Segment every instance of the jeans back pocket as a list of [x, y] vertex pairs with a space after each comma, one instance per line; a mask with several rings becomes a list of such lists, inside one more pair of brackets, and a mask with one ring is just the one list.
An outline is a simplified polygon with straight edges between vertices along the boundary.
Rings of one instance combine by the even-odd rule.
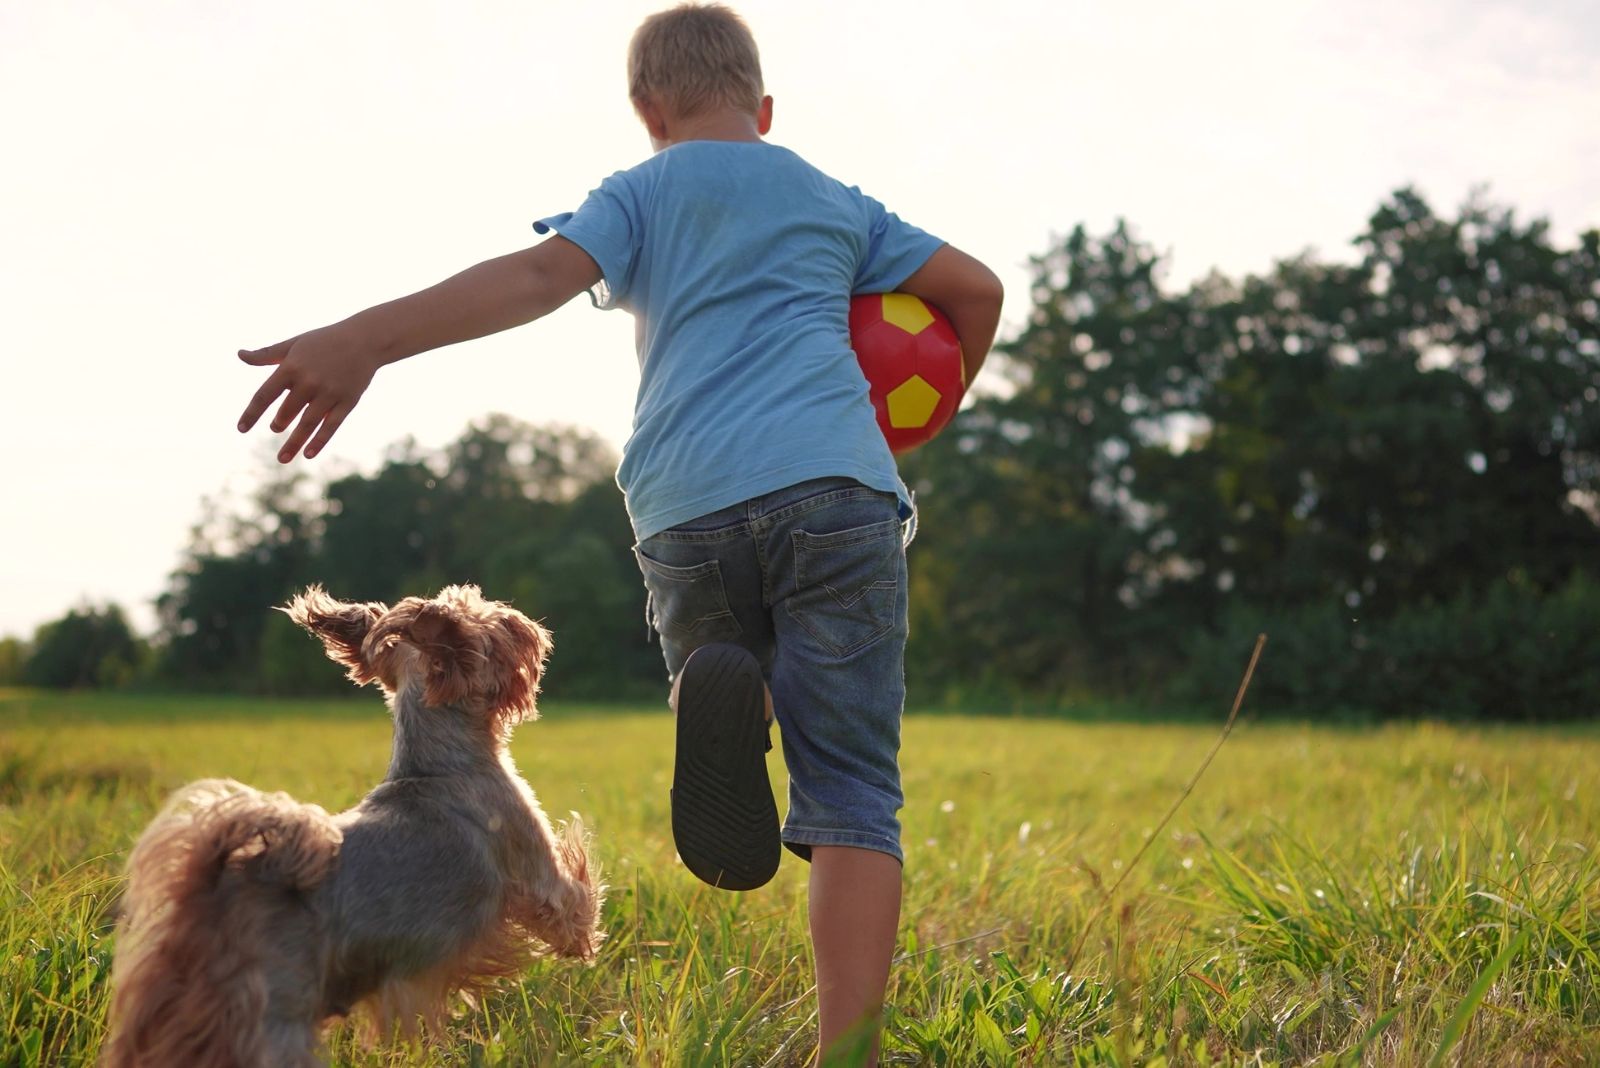
[[689, 566], [675, 566], [653, 558], [635, 549], [649, 597], [650, 622], [665, 639], [697, 645], [736, 639], [742, 629], [730, 608], [718, 560], [712, 559]]
[[791, 532], [797, 587], [787, 606], [791, 616], [828, 650], [839, 657], [860, 651], [890, 632], [898, 623], [901, 586], [904, 580], [902, 546], [899, 520], [891, 519], [830, 533], [814, 533], [798, 528]]

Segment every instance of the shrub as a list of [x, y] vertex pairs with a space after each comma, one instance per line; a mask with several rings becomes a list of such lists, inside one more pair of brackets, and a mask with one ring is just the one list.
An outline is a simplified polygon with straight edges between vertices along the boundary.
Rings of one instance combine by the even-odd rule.
[[1367, 620], [1331, 605], [1317, 605], [1277, 612], [1241, 608], [1231, 612], [1216, 632], [1201, 634], [1188, 643], [1185, 664], [1174, 679], [1171, 696], [1182, 701], [1209, 700], [1233, 687], [1256, 634], [1266, 632], [1270, 642], [1251, 689], [1251, 706], [1265, 711], [1356, 710], [1386, 718], [1418, 717], [1554, 721], [1583, 719], [1600, 711], [1600, 601], [1600, 583], [1581, 574], [1553, 593], [1542, 593], [1514, 576], [1480, 593], [1464, 592], [1446, 602], [1414, 606], [1384, 620]]
[[125, 685], [133, 680], [148, 662], [148, 647], [132, 631], [121, 609], [114, 604], [99, 608], [88, 605], [70, 611], [64, 618], [41, 625], [35, 634], [31, 650], [21, 667], [20, 679], [25, 685], [55, 688], [101, 688]]

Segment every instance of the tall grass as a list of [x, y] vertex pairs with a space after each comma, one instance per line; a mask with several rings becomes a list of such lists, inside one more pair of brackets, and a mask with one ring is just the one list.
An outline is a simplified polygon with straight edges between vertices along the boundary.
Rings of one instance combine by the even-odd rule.
[[[1216, 728], [912, 715], [904, 732], [906, 902], [883, 1045], [887, 1062], [949, 1065], [1588, 1064], [1600, 1059], [1600, 730], [1462, 729], [1426, 724], [1367, 730], [1242, 724], [1183, 808], [1109, 902], [1106, 896], [1197, 766]], [[604, 922], [611, 935], [593, 968], [546, 961], [459, 1015], [431, 1047], [363, 1049], [351, 1027], [329, 1034], [335, 1065], [802, 1064], [811, 1055], [815, 1029], [806, 929], [804, 865], [789, 858], [772, 886], [740, 896], [703, 887], [675, 862], [668, 827], [671, 726], [664, 713], [552, 706], [514, 742], [518, 763], [552, 815], [577, 809], [595, 829], [611, 890]], [[303, 703], [56, 697], [0, 694], [0, 1066], [89, 1064], [102, 1037], [115, 902], [125, 850], [169, 790], [194, 777], [224, 774], [336, 808], [351, 804], [383, 773], [389, 728], [377, 701]]]

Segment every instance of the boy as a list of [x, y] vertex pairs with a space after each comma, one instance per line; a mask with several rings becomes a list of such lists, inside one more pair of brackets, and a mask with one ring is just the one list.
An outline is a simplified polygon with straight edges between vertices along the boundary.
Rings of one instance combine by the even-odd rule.
[[[597, 305], [634, 314], [641, 375], [633, 429], [618, 474], [638, 541], [637, 554], [673, 687], [678, 739], [673, 791], [673, 831], [680, 854], [695, 874], [724, 888], [747, 889], [770, 879], [782, 844], [810, 861], [809, 914], [817, 978], [820, 1051], [868, 1032], [873, 1050], [898, 925], [901, 885], [898, 752], [906, 629], [906, 571], [902, 529], [912, 512], [849, 345], [847, 315], [850, 293], [903, 290], [941, 307], [959, 335], [970, 383], [993, 342], [1002, 296], [998, 279], [982, 265], [762, 139], [773, 121], [753, 38], [726, 7], [685, 5], [646, 19], [629, 46], [630, 98], [655, 151], [650, 160], [605, 180], [575, 212], [542, 219], [534, 227], [556, 235], [527, 250], [482, 263], [431, 288], [240, 358], [277, 368], [249, 402], [238, 427], [246, 431], [285, 393], [271, 428], [291, 431], [278, 454], [281, 462], [322, 450], [383, 364], [532, 321], [593, 288]], [[775, 713], [791, 781], [788, 816], [780, 832], [765, 770], [766, 720]]]

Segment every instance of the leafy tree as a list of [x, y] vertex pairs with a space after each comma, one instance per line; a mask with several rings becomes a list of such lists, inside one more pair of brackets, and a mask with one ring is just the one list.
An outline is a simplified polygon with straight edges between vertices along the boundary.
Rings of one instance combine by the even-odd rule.
[[326, 576], [325, 583], [344, 599], [389, 601], [401, 594], [409, 577], [434, 574], [447, 570], [441, 555], [447, 548], [447, 521], [434, 471], [421, 457], [391, 458], [371, 478], [354, 473], [327, 485], [325, 513], [315, 555], [316, 569]]
[[112, 603], [103, 607], [88, 605], [70, 610], [63, 618], [42, 625], [35, 633], [30, 652], [22, 667], [21, 681], [28, 685], [55, 688], [94, 688], [124, 685], [133, 680], [145, 659], [146, 647], [133, 633], [121, 609]]
[[251, 498], [249, 510], [242, 515], [228, 514], [220, 501], [207, 501], [202, 521], [193, 529], [185, 561], [171, 577], [171, 587], [156, 600], [163, 641], [158, 670], [165, 681], [190, 686], [250, 689], [255, 687], [260, 643], [270, 606], [281, 603], [305, 577], [319, 518], [319, 502], [311, 494], [305, 474], [290, 471], [267, 480]]
[[1358, 614], [1386, 617], [1415, 602], [1436, 603], [1521, 573], [1545, 592], [1559, 587], [1600, 548], [1592, 501], [1595, 488], [1600, 350], [1595, 343], [1595, 234], [1567, 253], [1551, 249], [1543, 223], [1519, 227], [1511, 214], [1470, 202], [1456, 221], [1438, 219], [1414, 193], [1404, 189], [1378, 211], [1357, 246], [1364, 256], [1355, 267], [1317, 265], [1305, 257], [1204, 306], [1208, 315], [1235, 330], [1222, 346], [1222, 371], [1200, 413], [1211, 431], [1192, 456], [1169, 463], [1168, 493], [1188, 506], [1167, 537], [1198, 581], [1223, 577], [1233, 599], [1272, 607], [1329, 599]]
[[555, 649], [544, 684], [546, 692], [559, 696], [613, 697], [658, 695], [664, 687], [664, 667], [659, 648], [650, 643], [644, 618], [645, 596], [641, 578], [631, 550], [632, 534], [618, 490], [610, 479], [592, 483], [565, 507], [554, 523], [528, 529], [521, 537], [509, 538], [484, 563], [487, 588], [531, 614], [554, 632]]
[[946, 598], [937, 608], [936, 638], [918, 639], [917, 665], [938, 675], [976, 663], [1022, 689], [1128, 684], [1148, 622], [1136, 612], [1148, 574], [1143, 544], [1150, 505], [1139, 484], [1142, 456], [1165, 447], [1200, 400], [1200, 370], [1186, 303], [1160, 291], [1158, 257], [1120, 224], [1108, 237], [1093, 240], [1081, 226], [1035, 264], [1034, 307], [1025, 330], [995, 357], [1004, 392], [985, 396], [905, 466], [923, 506], [923, 532], [913, 552], [923, 587], [927, 568], [938, 568]]
[[[925, 532], [912, 560], [921, 594], [915, 664], [948, 685], [957, 677], [1006, 679], [1057, 692], [1086, 687], [1142, 689], [1186, 662], [1196, 633], [1219, 633], [1228, 618], [1293, 619], [1303, 635], [1449, 604], [1511, 620], [1487, 594], [1510, 583], [1537, 599], [1568, 587], [1600, 550], [1600, 255], [1600, 234], [1586, 233], [1572, 249], [1553, 248], [1547, 228], [1473, 199], [1454, 220], [1437, 217], [1413, 190], [1400, 190], [1374, 214], [1352, 264], [1323, 263], [1306, 254], [1238, 283], [1214, 274], [1176, 295], [1159, 287], [1159, 258], [1121, 225], [1099, 240], [1077, 229], [1035, 263], [1034, 309], [1022, 333], [996, 356], [1003, 388], [962, 411], [954, 427], [906, 465], [923, 492]], [[1347, 699], [1355, 686], [1336, 642], [1325, 671], [1294, 693]]]
[[643, 640], [643, 591], [631, 553], [631, 535], [612, 473], [616, 459], [601, 439], [574, 428], [533, 426], [499, 414], [475, 424], [439, 453], [424, 452], [408, 441], [395, 446], [375, 474], [350, 473], [318, 488], [302, 474], [273, 477], [237, 515], [215, 501], [193, 533], [188, 557], [159, 603], [167, 639], [162, 668], [169, 681], [286, 693], [317, 692], [342, 688], [339, 674], [288, 620], [270, 610], [313, 582], [341, 598], [392, 602], [408, 595], [429, 595], [448, 583], [477, 583], [493, 598], [511, 601], [555, 629], [563, 652], [548, 678], [547, 688], [573, 694], [636, 692], [647, 683], [659, 687], [660, 659]]
[[21, 682], [23, 665], [26, 660], [28, 652], [26, 644], [20, 639], [8, 636], [0, 639], [0, 685], [15, 685]]

